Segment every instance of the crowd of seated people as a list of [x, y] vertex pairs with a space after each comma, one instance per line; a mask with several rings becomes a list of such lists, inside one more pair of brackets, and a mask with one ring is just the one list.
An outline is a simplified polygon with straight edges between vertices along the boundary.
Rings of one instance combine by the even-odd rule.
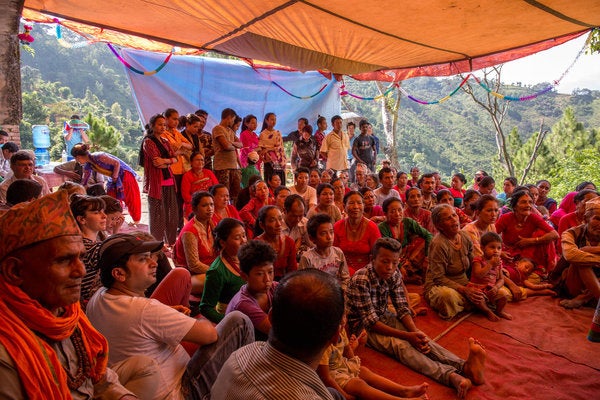
[[[72, 153], [80, 167], [77, 182], [66, 183], [53, 195], [43, 179], [34, 174], [34, 154], [10, 146], [9, 170], [0, 186], [0, 228], [23, 217], [23, 210], [46, 201], [63, 202], [69, 240], [81, 242], [76, 251], [86, 270], [77, 266], [77, 303], [47, 303], [53, 313], [68, 308], [90, 313], [92, 324], [84, 329], [96, 329], [106, 336], [108, 348], [116, 348], [103, 365], [113, 370], [109, 381], [121, 380], [120, 395], [160, 399], [168, 388], [186, 398], [190, 391], [208, 394], [221, 366], [232, 352], [257, 338], [272, 340], [269, 313], [277, 296], [278, 281], [286, 283], [301, 270], [318, 270], [331, 277], [347, 296], [347, 342], [336, 350], [340, 351], [362, 336], [369, 346], [392, 355], [406, 365], [454, 389], [462, 398], [472, 385], [482, 384], [485, 353], [476, 339], [469, 339], [470, 356], [465, 361], [429, 341], [412, 320], [419, 299], [406, 291], [406, 283], [422, 286], [425, 301], [443, 319], [451, 319], [463, 311], [480, 312], [492, 321], [511, 320], [510, 303], [534, 296], [562, 296], [561, 307], [597, 306], [600, 295], [600, 198], [593, 182], [583, 182], [560, 203], [550, 197], [551, 183], [546, 179], [520, 186], [514, 177], [505, 177], [501, 194], [496, 193], [494, 177], [479, 169], [470, 188], [463, 173], [455, 173], [447, 185], [436, 171], [421, 173], [418, 167], [407, 168], [410, 174], [386, 165], [374, 171], [375, 164], [355, 161], [351, 155], [376, 156], [373, 141], [364, 139], [363, 154], [350, 149], [350, 140], [337, 115], [331, 119], [333, 130], [326, 134], [327, 121], [320, 118], [315, 137], [306, 119], [300, 118], [292, 152], [293, 179], [287, 179], [284, 142], [274, 113], [265, 115], [262, 132], [256, 134], [257, 118], [250, 114], [243, 119], [228, 107], [211, 133], [202, 130], [208, 116], [202, 109], [181, 119], [174, 108], [150, 117], [140, 149], [140, 164], [144, 170], [143, 190], [148, 196], [149, 231], [126, 235], [118, 233], [124, 221], [124, 204], [136, 224], [141, 218], [140, 195], [134, 170], [116, 157], [103, 152], [90, 153], [88, 144], [75, 144]], [[323, 366], [318, 376], [340, 393], [363, 393], [352, 379], [359, 379], [376, 388], [382, 382], [369, 371], [356, 369], [354, 378], [338, 383]], [[11, 254], [0, 250], [0, 284], [18, 286]], [[110, 326], [110, 317], [117, 323], [131, 323], [130, 343]], [[427, 385], [408, 389], [395, 387], [396, 392], [423, 399]], [[241, 166], [259, 166], [242, 189]], [[12, 239], [15, 250], [31, 246], [28, 233]], [[202, 376], [208, 357], [219, 353], [216, 370]], [[51, 232], [39, 242], [63, 237], [51, 226], [39, 230]], [[83, 357], [81, 339], [68, 336], [73, 343], [78, 358]], [[227, 339], [224, 351], [216, 332], [238, 332]], [[442, 356], [436, 360], [423, 356], [434, 349]], [[108, 182], [97, 184], [93, 174], [106, 175]], [[157, 324], [168, 324], [149, 333], [142, 332]], [[1, 357], [15, 360], [12, 348]], [[24, 291], [25, 295], [35, 298], [41, 291]], [[168, 323], [183, 324], [180, 332]], [[390, 297], [396, 314], [387, 308]], [[237, 130], [243, 120], [242, 141]], [[74, 390], [71, 382], [60, 390]], [[0, 367], [0, 382], [7, 371]]]

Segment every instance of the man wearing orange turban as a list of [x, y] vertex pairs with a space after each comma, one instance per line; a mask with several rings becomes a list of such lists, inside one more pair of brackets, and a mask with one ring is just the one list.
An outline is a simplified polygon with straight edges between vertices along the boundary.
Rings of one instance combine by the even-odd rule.
[[107, 368], [108, 351], [106, 339], [93, 328], [79, 306], [81, 283], [85, 270], [80, 258], [85, 252], [80, 231], [70, 211], [66, 191], [59, 191], [32, 202], [15, 206], [0, 218], [0, 316], [0, 398], [59, 399], [103, 398], [108, 399], [132, 399], [137, 398], [119, 383], [116, 373]]

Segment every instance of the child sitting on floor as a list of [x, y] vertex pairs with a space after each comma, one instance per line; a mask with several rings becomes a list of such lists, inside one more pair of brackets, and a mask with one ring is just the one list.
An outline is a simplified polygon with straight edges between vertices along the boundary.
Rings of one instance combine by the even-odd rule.
[[[487, 232], [482, 235], [480, 240], [483, 256], [474, 258], [472, 265], [471, 277], [468, 286], [479, 288], [484, 295], [482, 300], [474, 305], [484, 312], [490, 321], [498, 321], [500, 317], [511, 320], [512, 316], [503, 310], [507, 302], [507, 294], [505, 290], [501, 290], [504, 285], [504, 280], [501, 269], [502, 263], [500, 255], [502, 251], [502, 239], [496, 232]], [[494, 308], [495, 312], [491, 310]]]
[[416, 386], [403, 386], [373, 372], [367, 368], [362, 366], [360, 358], [353, 353], [361, 342], [363, 345], [366, 340], [366, 331], [362, 331], [358, 338], [354, 334], [348, 339], [345, 329], [346, 319], [345, 314], [341, 320], [339, 340], [337, 344], [331, 344], [323, 354], [317, 370], [319, 376], [325, 385], [337, 389], [346, 399], [353, 398], [383, 400], [414, 398], [427, 399], [426, 392], [428, 388], [427, 382]]
[[320, 213], [312, 216], [308, 221], [307, 226], [307, 232], [311, 241], [315, 244], [315, 247], [303, 253], [300, 259], [299, 269], [315, 268], [335, 276], [344, 291], [350, 278], [347, 263], [343, 252], [340, 248], [333, 246], [334, 235], [332, 218], [326, 214]]
[[271, 324], [268, 314], [271, 308], [273, 297], [277, 283], [274, 279], [274, 262], [277, 256], [273, 248], [266, 241], [252, 240], [242, 246], [238, 252], [238, 257], [240, 268], [240, 275], [247, 283], [241, 287], [228, 304], [225, 314], [237, 310], [247, 315], [250, 319], [254, 327], [256, 340], [267, 340]]
[[[511, 292], [516, 289], [508, 285], [508, 279], [517, 286], [516, 290], [521, 290], [521, 300], [525, 299], [529, 296], [544, 296], [542, 295], [556, 296], [557, 294], [553, 289], [552, 291], [553, 285], [549, 283], [542, 283], [541, 276], [535, 272], [536, 268], [535, 262], [528, 258], [522, 258], [515, 261], [513, 265], [508, 264], [503, 266], [503, 273], [507, 278], [507, 286], [512, 290], [508, 291]], [[513, 301], [513, 295], [509, 292], [508, 301]]]

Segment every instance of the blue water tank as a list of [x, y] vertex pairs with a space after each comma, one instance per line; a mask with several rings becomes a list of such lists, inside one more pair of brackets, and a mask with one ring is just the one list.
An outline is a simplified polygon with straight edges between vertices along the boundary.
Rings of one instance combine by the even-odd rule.
[[48, 150], [49, 149], [37, 148], [34, 150], [35, 158], [35, 166], [38, 167], [42, 167], [49, 164], [50, 162], [50, 154]]
[[48, 125], [32, 125], [33, 144], [34, 148], [39, 149], [47, 149], [51, 147], [50, 136], [50, 131]]

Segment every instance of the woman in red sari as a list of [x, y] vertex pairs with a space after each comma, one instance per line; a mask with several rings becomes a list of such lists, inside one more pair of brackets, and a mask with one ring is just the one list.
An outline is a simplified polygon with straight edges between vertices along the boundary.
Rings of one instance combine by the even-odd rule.
[[371, 260], [371, 254], [374, 243], [381, 235], [378, 226], [372, 221], [364, 217], [364, 204], [362, 195], [356, 191], [352, 191], [344, 196], [344, 204], [346, 213], [346, 217], [334, 224], [334, 246], [339, 247], [345, 254], [350, 274], [351, 276], [359, 269], [367, 265]]
[[287, 273], [297, 270], [296, 249], [294, 240], [290, 237], [282, 233], [284, 220], [281, 212], [275, 205], [268, 205], [261, 208], [256, 219], [257, 225], [254, 231], [262, 230], [263, 232], [255, 238], [266, 242], [275, 250], [277, 257], [273, 265], [274, 269], [274, 278], [277, 282]]
[[185, 224], [178, 237], [174, 247], [174, 259], [176, 266], [187, 268], [191, 272], [192, 290], [192, 294], [198, 296], [202, 295], [207, 271], [216, 257], [214, 250], [214, 243], [212, 217], [214, 213], [214, 203], [213, 196], [207, 192], [196, 192], [192, 197], [191, 205], [195, 216]]
[[234, 206], [230, 204], [230, 198], [228, 188], [222, 184], [218, 184], [211, 187], [210, 190], [211, 195], [213, 195], [214, 199], [214, 213], [212, 219], [213, 225], [215, 226], [224, 218], [232, 218], [236, 219], [241, 220], [238, 210]]
[[502, 236], [504, 248], [510, 257], [525, 258], [531, 258], [537, 265], [540, 273], [544, 274], [553, 269], [556, 264], [555, 242], [558, 238], [558, 233], [540, 216], [533, 212], [534, 203], [532, 197], [528, 191], [523, 190], [513, 194], [510, 201], [512, 211], [502, 215], [496, 222], [496, 232]]
[[184, 213], [184, 218], [188, 218], [188, 217], [192, 211], [191, 202], [192, 196], [195, 192], [202, 191], [209, 191], [210, 187], [219, 183], [212, 171], [204, 168], [204, 155], [200, 152], [193, 152], [190, 157], [191, 169], [183, 175], [181, 186], [181, 195], [184, 201], [183, 209]]
[[422, 208], [423, 201], [421, 191], [418, 187], [411, 187], [406, 191], [407, 201], [404, 211], [404, 216], [412, 219], [416, 221], [424, 228], [433, 234], [437, 233], [436, 232], [431, 219], [431, 212]]

